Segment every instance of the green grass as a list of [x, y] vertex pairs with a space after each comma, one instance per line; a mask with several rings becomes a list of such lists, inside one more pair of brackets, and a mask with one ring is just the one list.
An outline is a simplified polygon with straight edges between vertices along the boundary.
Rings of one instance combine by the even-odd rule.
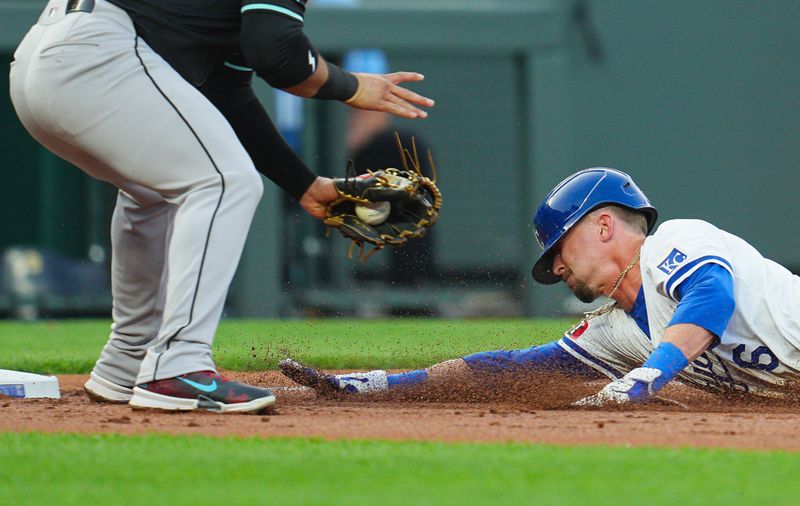
[[[321, 319], [317, 320], [225, 320], [220, 326], [213, 350], [216, 365], [228, 370], [262, 370], [275, 368], [278, 360], [290, 355], [324, 368], [416, 368], [481, 350], [526, 347], [559, 338], [570, 322], [562, 320], [453, 320], [417, 319], [374, 320]], [[100, 320], [77, 320], [28, 323], [5, 322], [0, 325], [0, 368], [22, 370], [46, 374], [89, 372], [107, 339], [111, 322]]]
[[[560, 447], [520, 444], [458, 444], [368, 441], [323, 441], [314, 439], [226, 438], [154, 435], [144, 436], [0, 433], [0, 505], [11, 504], [176, 504], [347, 504], [435, 504], [528, 504], [545, 505], [568, 504], [670, 504], [797, 504], [800, 496], [800, 454], [719, 450], [586, 447]], [[274, 367], [277, 360], [288, 354], [328, 368], [415, 367], [485, 349], [525, 347], [557, 338], [570, 322], [554, 320], [451, 321], [402, 319], [389, 321], [325, 320], [285, 321], [224, 321], [213, 349], [218, 365], [233, 370], [254, 370]], [[0, 322], [0, 367], [47, 373], [89, 372], [106, 339], [109, 321], [56, 321], [36, 323]]]
[[380, 504], [384, 505], [507, 504], [567, 505], [576, 504], [636, 504], [771, 505], [796, 504], [800, 493], [800, 455], [781, 452], [760, 453], [719, 450], [582, 447], [561, 447], [515, 444], [457, 444], [367, 441], [325, 441], [309, 439], [256, 439], [152, 436], [101, 436], [22, 434], [0, 434], [0, 504], [130, 504], [214, 505], [223, 504]]

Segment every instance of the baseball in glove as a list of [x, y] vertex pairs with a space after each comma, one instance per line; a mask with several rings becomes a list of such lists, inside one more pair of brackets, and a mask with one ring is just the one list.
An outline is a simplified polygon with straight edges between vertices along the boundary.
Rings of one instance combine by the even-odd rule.
[[[395, 137], [402, 160], [402, 169], [388, 168], [357, 175], [352, 159], [348, 164], [346, 177], [333, 179], [339, 197], [327, 206], [324, 222], [327, 226], [338, 229], [343, 236], [352, 240], [350, 257], [355, 246], [359, 247], [359, 258], [363, 261], [387, 245], [395, 248], [404, 246], [409, 240], [424, 236], [428, 228], [437, 222], [442, 204], [442, 195], [435, 183], [436, 169], [430, 151], [428, 156], [433, 173], [433, 180], [423, 175], [414, 140], [410, 151], [402, 146], [399, 136], [396, 132]], [[365, 253], [365, 245], [373, 246], [371, 250]]]

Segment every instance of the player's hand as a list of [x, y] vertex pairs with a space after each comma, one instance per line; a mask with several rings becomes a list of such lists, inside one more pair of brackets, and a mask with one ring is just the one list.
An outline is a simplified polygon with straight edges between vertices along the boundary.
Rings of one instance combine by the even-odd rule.
[[427, 112], [416, 106], [431, 107], [435, 104], [433, 100], [418, 94], [398, 85], [401, 83], [423, 81], [424, 75], [413, 72], [394, 72], [396, 73], [384, 74], [354, 73], [358, 81], [358, 88], [355, 95], [344, 103], [356, 108], [384, 112], [411, 119], [427, 117]]
[[639, 367], [631, 371], [623, 377], [608, 384], [598, 393], [581, 399], [572, 404], [576, 406], [603, 407], [603, 406], [624, 404], [630, 402], [643, 402], [654, 395], [652, 384], [663, 372], [659, 369], [648, 367]]
[[304, 210], [314, 217], [320, 219], [324, 218], [327, 204], [338, 198], [338, 193], [336, 190], [332, 179], [323, 177], [317, 177], [303, 195], [299, 201]]
[[589, 407], [602, 407], [610, 405], [615, 405], [628, 403], [631, 399], [627, 392], [630, 387], [622, 378], [607, 385], [599, 392], [593, 395], [585, 397], [573, 403], [574, 406]]

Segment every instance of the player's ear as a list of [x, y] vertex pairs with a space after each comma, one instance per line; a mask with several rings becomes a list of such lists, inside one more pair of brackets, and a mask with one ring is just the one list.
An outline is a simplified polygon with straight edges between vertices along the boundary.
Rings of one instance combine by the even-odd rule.
[[612, 238], [614, 231], [615, 222], [613, 216], [609, 213], [604, 212], [600, 214], [597, 219], [597, 228], [599, 237], [602, 242], [606, 242]]

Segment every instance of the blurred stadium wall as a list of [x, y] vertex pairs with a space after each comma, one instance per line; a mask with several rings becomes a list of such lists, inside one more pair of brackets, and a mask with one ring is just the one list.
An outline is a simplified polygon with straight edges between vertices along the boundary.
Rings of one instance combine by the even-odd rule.
[[[268, 186], [229, 300], [228, 315], [435, 314], [446, 316], [551, 315], [577, 311], [564, 288], [533, 287], [528, 270], [538, 251], [528, 222], [537, 204], [552, 186], [576, 169], [606, 164], [631, 172], [661, 212], [661, 220], [690, 216], [705, 219], [747, 239], [766, 255], [796, 271], [800, 270], [800, 240], [796, 232], [796, 190], [800, 185], [800, 112], [799, 3], [795, 0], [750, 1], [680, 0], [438, 0], [363, 0], [356, 9], [315, 6], [311, 0], [306, 29], [319, 48], [334, 60], [350, 47], [383, 47], [393, 69], [418, 70], [428, 78], [414, 88], [438, 101], [429, 119], [414, 124], [433, 144], [446, 204], [435, 237], [437, 274], [417, 287], [394, 287], [378, 280], [388, 266], [380, 253], [363, 266], [346, 258], [347, 243], [339, 237], [326, 238], [319, 224], [284, 206], [275, 186]], [[21, 316], [106, 312], [109, 300], [103, 271], [108, 260], [108, 223], [114, 192], [40, 149], [21, 128], [7, 98], [0, 101], [3, 221], [0, 250], [6, 252], [0, 282], [0, 313]], [[305, 104], [304, 157], [321, 174], [338, 175], [343, 171], [343, 106], [309, 101]], [[0, 0], [0, 50], [5, 62], [45, 2], [31, 0]], [[77, 294], [63, 287], [76, 279], [90, 280]], [[272, 94], [262, 85], [258, 92], [271, 108]], [[0, 86], [7, 97], [7, 79]]]

